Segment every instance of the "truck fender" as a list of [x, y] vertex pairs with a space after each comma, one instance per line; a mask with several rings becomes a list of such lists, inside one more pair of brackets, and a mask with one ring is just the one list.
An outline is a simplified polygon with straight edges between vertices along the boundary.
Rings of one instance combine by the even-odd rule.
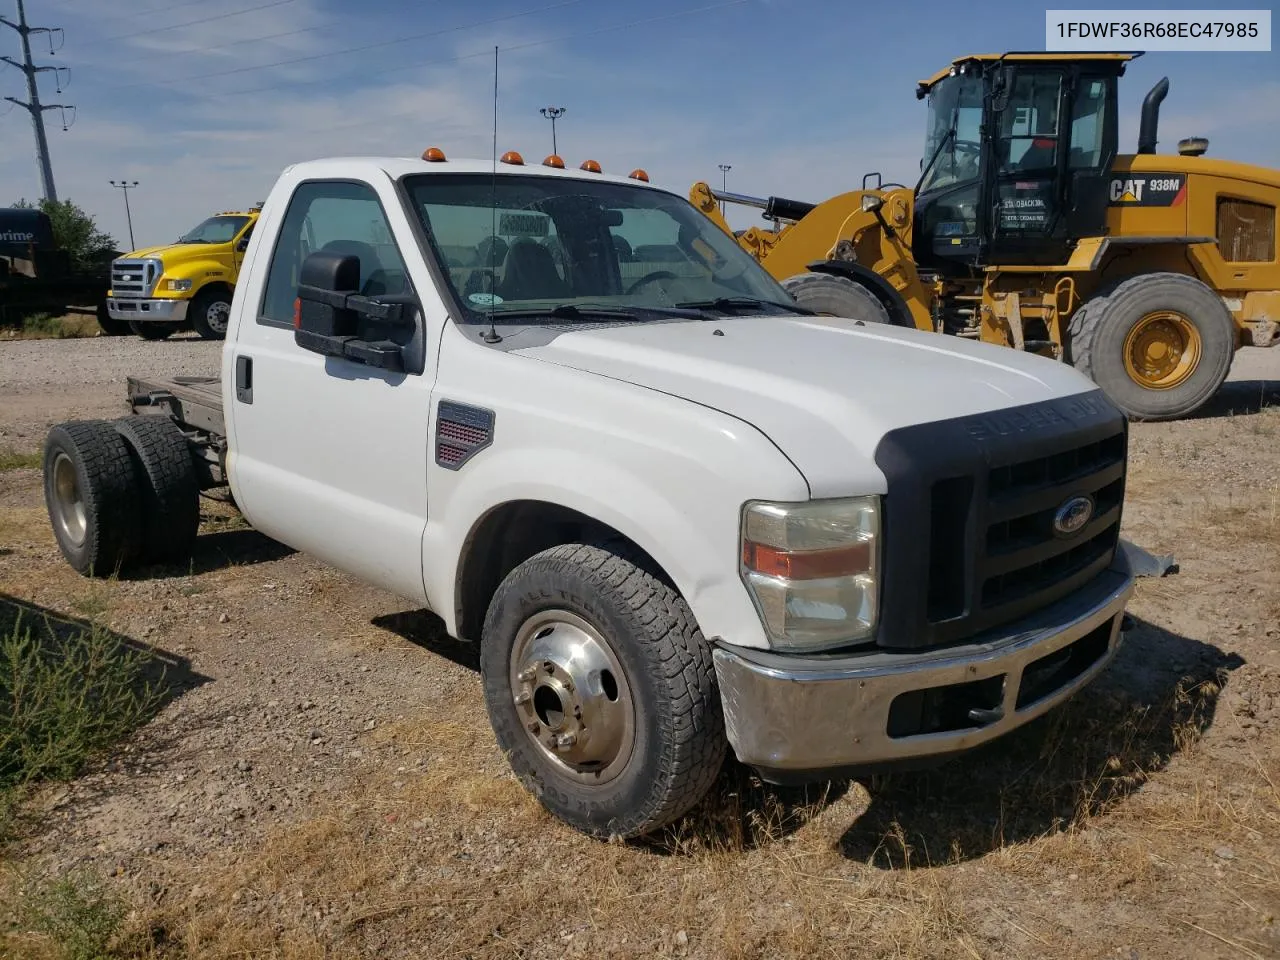
[[681, 507], [667, 495], [619, 465], [592, 457], [587, 451], [565, 447], [524, 448], [490, 449], [464, 467], [466, 478], [430, 510], [423, 540], [424, 587], [432, 609], [444, 619], [450, 635], [458, 636], [463, 602], [462, 565], [481, 525], [495, 510], [517, 502], [536, 502], [566, 508], [609, 527], [631, 540], [657, 563], [689, 605], [707, 638], [726, 637], [743, 646], [768, 646], [756, 611], [731, 562], [738, 550], [738, 509], [728, 504], [715, 524], [688, 522], [689, 505]]
[[812, 272], [843, 276], [863, 285], [879, 299], [886, 309], [895, 325], [909, 327], [915, 326], [911, 313], [904, 299], [884, 278], [869, 268], [852, 261], [836, 260], [823, 260], [807, 264], [807, 269]]

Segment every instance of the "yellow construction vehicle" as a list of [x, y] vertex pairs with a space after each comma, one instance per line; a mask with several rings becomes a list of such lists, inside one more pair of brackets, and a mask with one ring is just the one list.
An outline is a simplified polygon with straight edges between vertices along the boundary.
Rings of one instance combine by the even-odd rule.
[[689, 199], [732, 236], [719, 201], [757, 206], [775, 228], [738, 231], [737, 240], [804, 305], [815, 311], [978, 339], [1056, 357], [1084, 371], [1133, 419], [1184, 418], [1211, 398], [1222, 384], [1238, 346], [1273, 346], [1280, 323], [1280, 269], [1276, 246], [1280, 171], [1205, 157], [1204, 138], [1182, 139], [1177, 154], [1156, 154], [1159, 107], [1170, 87], [1165, 77], [1146, 95], [1135, 155], [1118, 151], [1117, 84], [1135, 53], [1006, 53], [963, 57], [917, 86], [917, 97], [928, 101], [928, 127], [919, 180], [912, 188], [865, 177], [861, 188], [815, 204], [775, 197], [755, 198], [694, 184]]

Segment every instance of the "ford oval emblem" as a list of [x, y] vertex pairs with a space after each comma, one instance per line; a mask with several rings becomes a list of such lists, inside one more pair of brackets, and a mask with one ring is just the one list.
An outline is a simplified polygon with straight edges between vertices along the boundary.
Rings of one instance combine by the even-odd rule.
[[1078, 533], [1088, 524], [1094, 513], [1094, 500], [1088, 496], [1080, 495], [1069, 498], [1058, 507], [1053, 518], [1053, 528], [1055, 536], [1066, 538], [1072, 537]]

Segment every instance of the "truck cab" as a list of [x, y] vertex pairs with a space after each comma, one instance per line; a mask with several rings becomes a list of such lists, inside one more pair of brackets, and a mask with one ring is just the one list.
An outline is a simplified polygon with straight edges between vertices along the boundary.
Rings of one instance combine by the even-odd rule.
[[107, 304], [108, 314], [114, 321], [127, 322], [134, 333], [146, 339], [163, 339], [188, 326], [205, 339], [218, 340], [225, 338], [233, 294], [248, 244], [258, 218], [260, 206], [246, 211], [225, 211], [209, 217], [178, 238], [174, 243], [133, 251], [113, 261]]
[[183, 562], [197, 533], [196, 488], [226, 486], [248, 522], [266, 535], [439, 614], [451, 636], [477, 643], [490, 724], [517, 777], [559, 818], [592, 836], [641, 836], [676, 820], [707, 794], [729, 752], [775, 783], [954, 757], [1031, 721], [1090, 684], [1119, 650], [1134, 578], [1119, 538], [1126, 473], [1127, 420], [1084, 375], [1042, 357], [804, 310], [737, 244], [682, 197], [650, 184], [643, 170], [613, 177], [591, 159], [570, 170], [558, 155], [531, 165], [513, 150], [498, 164], [449, 158], [435, 147], [418, 158], [329, 158], [286, 168], [263, 207], [235, 290], [219, 379], [130, 379], [131, 415], [117, 422], [55, 427], [45, 450], [46, 499], [63, 554], [81, 572]]

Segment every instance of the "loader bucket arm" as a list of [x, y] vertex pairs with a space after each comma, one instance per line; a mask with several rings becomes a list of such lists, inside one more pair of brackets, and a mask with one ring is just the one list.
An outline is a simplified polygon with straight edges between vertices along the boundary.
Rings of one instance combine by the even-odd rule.
[[704, 215], [731, 237], [735, 237], [733, 231], [721, 213], [719, 205], [709, 185], [705, 182], [699, 181], [692, 186], [689, 193], [689, 201]]

